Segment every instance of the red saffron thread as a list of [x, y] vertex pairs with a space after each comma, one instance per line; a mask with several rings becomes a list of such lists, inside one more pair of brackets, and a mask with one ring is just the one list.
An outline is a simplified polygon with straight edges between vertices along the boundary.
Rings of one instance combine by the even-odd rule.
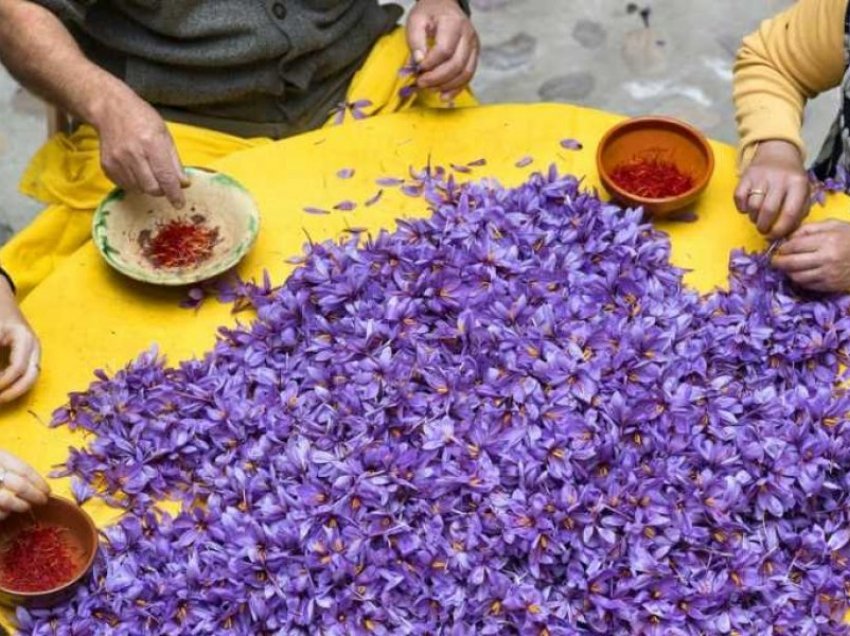
[[632, 194], [649, 199], [657, 199], [675, 196], [685, 193], [693, 187], [694, 181], [690, 175], [681, 171], [674, 163], [662, 160], [656, 157], [651, 159], [643, 158], [636, 158], [617, 165], [611, 173], [611, 177], [615, 184]]
[[79, 572], [81, 556], [75, 548], [66, 529], [54, 526], [37, 524], [23, 529], [0, 550], [0, 583], [6, 589], [19, 592], [40, 592], [56, 588], [72, 580]]
[[148, 235], [141, 237], [145, 255], [157, 268], [182, 268], [194, 266], [208, 259], [212, 254], [215, 246], [219, 239], [219, 231], [217, 227], [211, 228], [206, 226], [204, 217], [196, 217], [191, 220], [175, 219], [160, 227], [152, 237]]

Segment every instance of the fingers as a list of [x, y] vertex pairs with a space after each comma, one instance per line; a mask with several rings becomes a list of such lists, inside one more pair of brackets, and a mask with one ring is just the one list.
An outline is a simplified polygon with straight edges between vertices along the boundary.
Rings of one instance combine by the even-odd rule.
[[743, 214], [749, 214], [748, 199], [753, 186], [748, 171], [742, 177], [734, 194], [734, 199], [737, 210]]
[[[139, 123], [135, 126], [136, 134], [128, 135], [124, 132], [129, 125], [114, 129], [110, 128], [101, 130], [101, 161], [104, 173], [119, 186], [129, 191], [143, 192], [152, 196], [165, 196], [174, 207], [179, 209], [185, 205], [185, 197], [181, 189], [189, 184], [170, 134], [158, 113], [145, 104], [135, 104], [141, 111], [134, 113]], [[133, 122], [132, 115], [127, 116]]]
[[762, 184], [757, 187], [752, 187], [747, 193], [745, 199], [745, 208], [750, 220], [753, 224], [757, 224], [761, 209], [767, 194], [767, 184]]
[[163, 192], [158, 183], [157, 179], [154, 175], [149, 164], [145, 161], [137, 161], [128, 167], [133, 175], [134, 190], [140, 191], [151, 196], [163, 196]]
[[774, 240], [786, 237], [798, 227], [809, 211], [809, 186], [807, 180], [795, 177], [787, 180], [751, 187], [743, 180], [735, 194], [736, 206], [745, 211], [760, 233]]
[[799, 231], [777, 248], [774, 258], [774, 263], [779, 259], [795, 256], [818, 253], [821, 243], [817, 236], [808, 234], [801, 235]]
[[178, 155], [175, 145], [173, 142], [169, 145], [171, 163], [175, 174], [178, 176], [181, 188], [186, 188], [191, 185], [191, 181]]
[[804, 288], [816, 291], [830, 291], [827, 287], [825, 282], [826, 272], [823, 267], [816, 267], [818, 268], [789, 273], [789, 278], [797, 285]]
[[776, 268], [788, 273], [793, 273], [816, 269], [822, 264], [822, 257], [815, 251], [786, 255], [777, 253], [772, 259], [772, 263]]
[[46, 481], [30, 466], [14, 455], [5, 451], [0, 450], [0, 467], [5, 468], [8, 472], [15, 473], [27, 481], [38, 490], [46, 495], [50, 493], [50, 489]]
[[831, 220], [801, 227], [777, 250], [772, 262], [779, 269], [785, 272], [794, 283], [807, 289], [822, 292], [843, 292], [850, 289], [850, 224], [835, 220]]
[[31, 331], [22, 324], [14, 324], [0, 329], [0, 345], [10, 347], [10, 358], [9, 365], [0, 374], [0, 401], [2, 401], [3, 392], [18, 381], [27, 373], [31, 358], [36, 350], [37, 342]]
[[42, 490], [38, 488], [31, 482], [20, 475], [11, 471], [7, 471], [4, 480], [3, 488], [9, 491], [16, 497], [30, 504], [41, 505], [48, 501], [48, 494]]
[[101, 153], [101, 165], [104, 172], [109, 179], [119, 187], [129, 191], [142, 191], [141, 185], [137, 183], [137, 178], [132, 166], [135, 161], [129, 151], [124, 149], [120, 149], [104, 146]]
[[427, 52], [420, 65], [423, 74], [419, 79], [419, 85], [424, 88], [431, 88], [436, 86], [429, 74], [454, 58], [464, 32], [465, 17], [447, 15], [438, 17], [433, 25], [434, 44]]
[[762, 234], [767, 234], [773, 226], [778, 216], [783, 204], [785, 195], [785, 188], [781, 186], [768, 189], [762, 200], [761, 206], [757, 214], [756, 224], [758, 231]]
[[31, 508], [30, 504], [26, 501], [18, 497], [13, 493], [5, 488], [0, 490], [0, 511], [7, 513], [23, 513], [29, 511]]
[[26, 393], [35, 383], [40, 372], [39, 361], [39, 351], [34, 351], [26, 371], [16, 382], [0, 393], [0, 404], [12, 402]]
[[454, 41], [451, 56], [431, 70], [423, 73], [419, 79], [420, 86], [439, 90], [445, 92], [457, 87], [453, 82], [461, 80], [461, 85], [466, 84], [463, 80], [463, 75], [472, 53], [473, 43], [471, 37], [459, 37]]
[[426, 56], [428, 49], [428, 35], [431, 28], [431, 20], [427, 15], [413, 11], [408, 21], [407, 28], [407, 41], [414, 60], [418, 64], [422, 63]]
[[810, 207], [810, 186], [808, 180], [804, 178], [797, 178], [790, 181], [784, 198], [784, 202], [777, 219], [770, 229], [768, 234], [770, 238], [775, 239], [784, 238], [797, 229], [802, 221], [808, 214]]
[[456, 97], [470, 82], [474, 76], [478, 61], [477, 36], [474, 45], [474, 49], [467, 54], [467, 59], [464, 68], [456, 77], [440, 87], [443, 97], [446, 101], [450, 101]]
[[184, 172], [177, 159], [170, 135], [166, 131], [160, 142], [150, 149], [148, 154], [150, 169], [160, 190], [177, 210], [185, 205], [185, 199], [182, 189], [182, 183], [185, 178]]
[[786, 237], [798, 227], [809, 210], [810, 203], [809, 198], [810, 188], [809, 177], [802, 163], [802, 158], [797, 147], [781, 140], [767, 140], [759, 144], [750, 164], [743, 174], [734, 194], [735, 204], [739, 211], [747, 214], [760, 233], [774, 240]]

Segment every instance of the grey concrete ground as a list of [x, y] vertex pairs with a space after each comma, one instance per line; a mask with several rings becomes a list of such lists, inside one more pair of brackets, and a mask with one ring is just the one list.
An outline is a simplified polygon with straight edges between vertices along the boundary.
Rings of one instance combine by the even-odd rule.
[[[649, 113], [669, 114], [689, 120], [715, 138], [732, 143], [736, 139], [730, 95], [732, 64], [741, 37], [755, 28], [761, 20], [790, 4], [789, 0], [646, 0], [637, 3], [615, 0], [472, 0], [484, 50], [475, 88], [484, 102], [532, 102], [542, 100], [576, 103], [630, 115]], [[15, 185], [29, 157], [46, 137], [46, 119], [41, 105], [21, 90], [0, 68], [0, 243], [27, 223], [39, 207], [18, 194]], [[807, 113], [806, 138], [810, 145], [817, 146], [834, 113], [836, 95], [825, 95], [814, 102]]]

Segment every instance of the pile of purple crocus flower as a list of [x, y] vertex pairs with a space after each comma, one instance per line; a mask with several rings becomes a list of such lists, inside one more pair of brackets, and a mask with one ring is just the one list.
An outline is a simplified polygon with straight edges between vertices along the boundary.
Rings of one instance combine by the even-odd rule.
[[[850, 335], [850, 300], [799, 295], [757, 255], [733, 255], [729, 289], [703, 298], [684, 287], [665, 236], [642, 223], [640, 213], [606, 205], [571, 177], [548, 171], [511, 190], [489, 182], [465, 186], [427, 177], [423, 186], [435, 209], [431, 219], [400, 222], [396, 232], [309, 247], [303, 263], [282, 287], [243, 285], [239, 293], [256, 307], [257, 319], [248, 327], [224, 331], [208, 356], [170, 369], [152, 352], [112, 377], [104, 375], [55, 414], [55, 423], [93, 432], [89, 446], [72, 451], [67, 467], [83, 500], [94, 492], [127, 510], [121, 521], [106, 530], [102, 556], [89, 583], [69, 603], [50, 610], [18, 611], [23, 634], [149, 633], [547, 635], [848, 634], [842, 620], [849, 583], [850, 395], [840, 388]], [[155, 508], [163, 498], [179, 501], [183, 511], [173, 517]]]

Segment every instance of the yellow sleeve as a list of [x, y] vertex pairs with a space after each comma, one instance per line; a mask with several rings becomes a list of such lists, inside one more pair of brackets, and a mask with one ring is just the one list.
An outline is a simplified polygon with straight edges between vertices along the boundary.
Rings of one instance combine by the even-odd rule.
[[739, 159], [742, 168], [749, 162], [758, 142], [768, 140], [783, 140], [795, 144], [805, 157], [805, 149], [801, 134], [804, 107], [808, 99], [841, 83], [845, 67], [844, 26], [848, 0], [799, 0], [791, 8], [762, 23], [758, 31], [746, 37], [738, 54], [734, 70], [734, 97], [740, 142]]

